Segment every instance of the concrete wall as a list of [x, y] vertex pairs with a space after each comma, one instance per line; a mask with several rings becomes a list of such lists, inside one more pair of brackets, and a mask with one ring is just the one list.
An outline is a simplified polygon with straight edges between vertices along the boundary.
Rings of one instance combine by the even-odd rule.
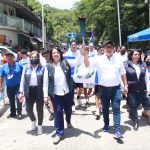
[[5, 35], [6, 37], [6, 43], [9, 43], [10, 40], [12, 40], [12, 45], [18, 45], [18, 35], [16, 34], [19, 34], [15, 31], [7, 30], [8, 29], [4, 30], [6, 29], [0, 29], [0, 35]]
[[4, 11], [8, 14], [6, 15], [15, 16], [16, 16], [16, 9], [9, 5], [8, 5], [1, 3], [0, 4], [0, 13], [4, 13]]
[[16, 16], [16, 9], [11, 6], [7, 5], [4, 7], [6, 7], [6, 11], [8, 15], [12, 16]]

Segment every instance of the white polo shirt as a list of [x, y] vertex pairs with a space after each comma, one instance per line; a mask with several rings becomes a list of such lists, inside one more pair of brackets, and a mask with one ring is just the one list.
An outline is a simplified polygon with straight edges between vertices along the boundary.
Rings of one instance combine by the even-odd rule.
[[115, 86], [119, 85], [121, 81], [120, 82], [120, 77], [125, 74], [126, 74], [126, 72], [122, 61], [119, 56], [114, 53], [109, 59], [105, 54], [101, 56], [96, 57], [96, 58], [91, 61], [90, 60], [90, 64], [95, 66], [97, 68], [98, 76], [99, 85], [105, 86], [108, 87]]

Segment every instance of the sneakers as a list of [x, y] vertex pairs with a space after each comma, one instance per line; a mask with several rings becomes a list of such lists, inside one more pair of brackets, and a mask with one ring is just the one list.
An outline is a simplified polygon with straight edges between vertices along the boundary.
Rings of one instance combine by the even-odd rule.
[[138, 121], [133, 121], [133, 128], [136, 132], [138, 130], [139, 126]]
[[50, 113], [49, 121], [50, 119], [50, 121], [54, 120], [54, 113]]
[[80, 98], [79, 98], [77, 99], [76, 100], [78, 105], [81, 106], [82, 106], [82, 103]]
[[105, 132], [108, 132], [109, 130], [109, 125], [107, 125], [105, 124], [103, 128], [104, 133]]
[[41, 125], [39, 125], [37, 129], [37, 133], [38, 135], [42, 135], [43, 131], [43, 129]]
[[73, 128], [72, 124], [71, 123], [67, 123], [67, 128]]
[[72, 107], [72, 111], [75, 112], [76, 111], [76, 107], [78, 106], [73, 105]]
[[88, 107], [90, 107], [90, 103], [88, 102], [86, 102], [85, 105], [86, 109]]
[[53, 141], [54, 144], [58, 144], [60, 141], [62, 137], [63, 136], [59, 136], [57, 134]]
[[95, 117], [96, 115], [96, 120], [99, 120], [100, 118], [100, 111], [98, 107], [96, 110]]
[[32, 131], [36, 130], [36, 121], [32, 121], [31, 131], [32, 129]]
[[20, 113], [18, 116], [19, 121], [20, 120], [22, 119], [22, 115]]
[[115, 133], [115, 138], [118, 139], [123, 138], [122, 133], [118, 130], [116, 130]]
[[12, 118], [16, 117], [16, 114], [10, 114], [6, 117], [8, 118]]
[[148, 119], [148, 123], [150, 127], [150, 119]]

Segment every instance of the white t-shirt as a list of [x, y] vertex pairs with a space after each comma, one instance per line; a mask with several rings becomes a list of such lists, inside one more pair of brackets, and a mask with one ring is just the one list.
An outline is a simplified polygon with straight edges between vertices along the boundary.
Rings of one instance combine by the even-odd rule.
[[28, 56], [27, 58], [23, 59], [22, 58], [19, 62], [23, 67], [27, 65], [28, 63], [29, 65], [30, 60]]
[[94, 51], [89, 51], [88, 55], [89, 59], [91, 57], [95, 57], [97, 54], [97, 50], [92, 50]]
[[97, 69], [98, 76], [98, 80], [100, 85], [108, 87], [115, 86], [119, 85], [121, 81], [120, 82], [120, 77], [125, 74], [126, 74], [126, 73], [123, 63], [118, 55], [114, 54], [109, 58], [104, 54], [104, 55], [97, 57], [91, 61], [90, 60], [90, 65], [94, 65]]
[[78, 49], [76, 52], [72, 52], [71, 50], [68, 51], [62, 56], [67, 59], [69, 59], [66, 57], [70, 57], [75, 58], [78, 56], [79, 52]]
[[126, 51], [124, 55], [121, 55], [120, 53], [121, 59], [123, 62], [124, 62], [128, 60], [128, 53]]

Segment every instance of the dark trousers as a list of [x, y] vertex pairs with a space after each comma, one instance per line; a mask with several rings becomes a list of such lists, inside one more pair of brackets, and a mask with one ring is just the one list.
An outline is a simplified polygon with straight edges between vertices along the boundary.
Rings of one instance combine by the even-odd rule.
[[114, 130], [120, 130], [120, 109], [121, 93], [120, 86], [108, 87], [100, 86], [100, 90], [99, 92], [102, 103], [102, 107], [103, 113], [104, 123], [107, 125], [109, 125], [109, 113], [110, 99], [111, 101], [111, 102], [113, 114]]
[[144, 108], [144, 104], [146, 100], [146, 95], [144, 91], [143, 89], [143, 91], [129, 92], [128, 93], [127, 97], [127, 101], [129, 108], [129, 113], [132, 120], [132, 121], [137, 122], [138, 120], [138, 116], [137, 109], [140, 104], [142, 104]]
[[36, 96], [38, 95], [37, 91], [38, 93], [37, 87], [30, 87], [29, 92], [29, 98], [26, 98], [26, 110], [29, 116], [31, 121], [35, 121], [36, 119], [36, 118], [33, 111], [34, 105], [36, 102], [36, 107], [38, 119], [38, 125], [42, 125], [43, 121], [43, 110], [44, 100], [42, 99], [40, 99]]
[[54, 97], [51, 97], [52, 103], [53, 103], [54, 111], [54, 124], [56, 132], [56, 133], [58, 136], [62, 136], [64, 133], [64, 120], [63, 109], [66, 115], [66, 122], [69, 123], [71, 122], [72, 106], [72, 102], [74, 94], [75, 93], [71, 92], [63, 96], [54, 95]]
[[[22, 103], [20, 103], [18, 98], [19, 92], [19, 86], [17, 86], [13, 87], [9, 88], [11, 87], [7, 87], [7, 95], [9, 99], [10, 107], [10, 111], [13, 116], [14, 114], [15, 116], [16, 112], [17, 109], [17, 113], [19, 116], [22, 112]], [[15, 99], [17, 103], [17, 108], [16, 110]]]

